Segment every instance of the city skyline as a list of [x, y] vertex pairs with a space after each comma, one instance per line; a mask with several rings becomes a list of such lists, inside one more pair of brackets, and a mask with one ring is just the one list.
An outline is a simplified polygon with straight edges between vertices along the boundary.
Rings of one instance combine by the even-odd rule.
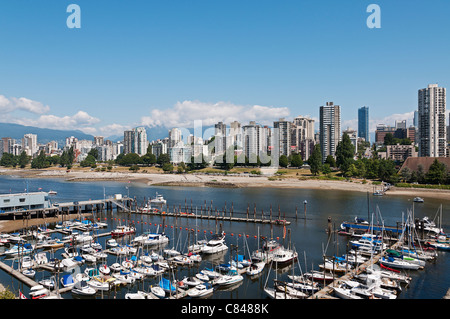
[[[0, 35], [7, 50], [1, 50], [2, 74], [0, 81], [0, 110], [2, 121], [47, 128], [79, 129], [86, 133], [108, 137], [139, 126], [192, 127], [194, 120], [202, 120], [206, 125], [237, 120], [244, 124], [254, 121], [265, 124], [271, 124], [281, 118], [292, 120], [299, 115], [314, 118], [318, 131], [319, 107], [327, 101], [332, 101], [341, 106], [342, 129], [357, 128], [358, 109], [365, 105], [370, 108], [369, 128], [372, 135], [378, 123], [393, 125], [396, 120], [407, 120], [411, 124], [417, 105], [417, 90], [433, 82], [447, 88], [450, 62], [446, 55], [449, 44], [441, 40], [436, 51], [417, 46], [417, 39], [426, 35], [430, 42], [439, 39], [440, 33], [431, 31], [449, 28], [445, 14], [450, 6], [446, 1], [433, 1], [433, 5], [424, 6], [422, 1], [376, 1], [381, 9], [382, 24], [380, 29], [369, 29], [366, 24], [368, 2], [363, 1], [344, 6], [331, 1], [304, 2], [290, 1], [275, 4], [266, 1], [230, 2], [224, 4], [202, 1], [191, 4], [178, 2], [174, 5], [156, 1], [137, 2], [134, 7], [108, 1], [89, 2], [81, 0], [76, 2], [81, 8], [81, 29], [68, 29], [66, 25], [68, 3], [57, 1], [27, 3], [25, 7], [14, 1], [3, 1], [0, 5]], [[418, 69], [419, 61], [436, 58], [441, 63]]]

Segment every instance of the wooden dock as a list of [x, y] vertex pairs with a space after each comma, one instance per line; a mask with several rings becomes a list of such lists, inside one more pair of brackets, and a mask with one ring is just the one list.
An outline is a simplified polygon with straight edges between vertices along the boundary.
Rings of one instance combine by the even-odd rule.
[[272, 219], [253, 217], [247, 216], [249, 217], [235, 217], [230, 215], [228, 217], [224, 214], [218, 214], [210, 215], [212, 214], [207, 215], [191, 213], [166, 212], [150, 212], [142, 213], [138, 211], [131, 211], [131, 213], [135, 213], [145, 215], [162, 216], [162, 217], [166, 216], [178, 218], [204, 219], [213, 220], [224, 221], [237, 222], [258, 223], [280, 225], [290, 225], [292, 221], [284, 220], [286, 219], [280, 220], [276, 219], [276, 220]]
[[[338, 299], [332, 295], [334, 290], [333, 287], [336, 287], [343, 282], [347, 280], [351, 280], [355, 276], [360, 274], [372, 265], [376, 264], [384, 254], [384, 252], [376, 255], [364, 263], [360, 265], [356, 268], [351, 270], [342, 276], [338, 277], [329, 284], [308, 298], [309, 299]], [[400, 244], [398, 242], [391, 247], [394, 249]]]

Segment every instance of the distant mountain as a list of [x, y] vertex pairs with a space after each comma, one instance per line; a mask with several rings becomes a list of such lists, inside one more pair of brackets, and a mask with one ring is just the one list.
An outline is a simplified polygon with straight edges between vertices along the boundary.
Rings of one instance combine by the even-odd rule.
[[78, 130], [57, 130], [41, 128], [29, 126], [25, 126], [17, 124], [4, 123], [0, 123], [0, 137], [9, 137], [15, 139], [21, 139], [26, 134], [37, 134], [37, 138], [38, 142], [44, 144], [51, 141], [57, 141], [61, 146], [61, 143], [65, 143], [65, 139], [68, 137], [73, 136], [79, 139], [93, 140], [94, 136], [84, 133]]

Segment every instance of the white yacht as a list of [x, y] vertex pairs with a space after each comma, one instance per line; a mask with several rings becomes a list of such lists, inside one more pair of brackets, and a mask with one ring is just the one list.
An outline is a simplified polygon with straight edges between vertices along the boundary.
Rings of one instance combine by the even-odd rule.
[[166, 200], [163, 197], [163, 196], [157, 193], [156, 194], [155, 198], [154, 198], [149, 201], [151, 205], [152, 204], [160, 205], [164, 205], [166, 204]]
[[226, 250], [228, 247], [225, 243], [225, 236], [223, 232], [221, 234], [217, 234], [213, 235], [212, 239], [207, 242], [202, 248], [201, 252], [205, 254], [212, 254], [221, 252]]

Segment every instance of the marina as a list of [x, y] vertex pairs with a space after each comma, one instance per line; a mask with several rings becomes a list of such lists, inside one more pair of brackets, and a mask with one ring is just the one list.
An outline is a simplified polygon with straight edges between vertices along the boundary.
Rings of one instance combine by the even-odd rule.
[[[295, 292], [296, 298], [322, 299], [337, 298], [335, 288], [354, 282], [373, 265], [378, 270], [381, 266], [380, 261], [389, 255], [385, 252], [355, 256], [365, 261], [354, 267], [345, 268], [339, 273], [340, 265], [331, 263], [331, 271], [324, 272], [320, 266], [327, 260], [336, 261], [343, 256], [350, 261], [351, 242], [360, 238], [338, 232], [345, 221], [353, 221], [355, 217], [367, 215], [367, 196], [344, 193], [328, 195], [330, 203], [334, 196], [346, 199], [347, 214], [333, 213], [315, 199], [321, 193], [304, 192], [298, 202], [286, 206], [294, 192], [287, 190], [282, 193], [275, 190], [265, 190], [266, 201], [260, 200], [259, 193], [246, 189], [244, 200], [233, 190], [223, 190], [199, 188], [188, 188], [190, 195], [187, 200], [187, 189], [180, 187], [155, 188], [137, 184], [125, 189], [123, 183], [70, 183], [52, 181], [52, 188], [59, 192], [53, 200], [61, 204], [57, 207], [70, 207], [70, 211], [89, 213], [76, 221], [65, 220], [73, 223], [68, 230], [62, 223], [40, 225], [38, 234], [58, 240], [64, 245], [54, 249], [36, 245], [35, 252], [46, 252], [49, 258], [46, 264], [35, 265], [36, 276], [31, 279], [18, 271], [18, 260], [4, 255], [8, 247], [1, 248], [1, 282], [29, 296], [31, 287], [39, 285], [39, 281], [54, 276], [57, 282], [67, 274], [81, 278], [87, 268], [108, 267], [111, 271], [109, 275], [117, 281], [96, 282], [97, 287], [108, 287], [98, 291], [92, 298], [120, 299], [155, 298], [150, 289], [158, 285], [162, 278], [170, 278], [176, 289], [165, 297], [186, 299], [199, 293], [189, 278], [206, 278], [207, 269], [216, 270], [224, 279], [209, 277], [204, 282], [211, 285], [213, 292], [206, 295], [211, 299], [263, 299], [270, 298], [268, 293], [272, 287], [279, 290], [274, 296], [285, 299], [289, 287], [301, 284], [289, 278], [311, 273], [331, 275], [332, 280], [317, 281], [318, 289], [304, 295]], [[426, 291], [413, 289], [416, 281], [424, 284], [423, 276], [432, 278], [448, 264], [448, 252], [437, 250], [438, 256], [418, 270], [401, 270], [402, 274], [407, 273], [411, 279], [395, 297], [405, 299], [426, 298], [441, 299], [450, 287], [445, 276], [436, 287], [437, 278], [425, 281], [433, 285], [426, 296], [415, 295]], [[372, 200], [378, 203], [369, 210], [376, 212], [374, 225], [380, 225], [380, 217], [386, 225], [395, 225], [402, 229], [413, 203], [412, 199], [400, 198], [396, 199], [385, 196]], [[70, 234], [86, 234], [90, 235], [93, 243], [99, 244], [102, 249], [96, 252], [106, 254], [94, 262], [85, 260], [83, 264], [70, 268], [55, 268], [55, 263], [50, 262], [52, 256], [60, 261], [69, 262], [65, 248], [74, 247], [81, 256], [86, 255], [84, 242], [76, 243], [66, 237]], [[282, 265], [274, 265], [268, 260], [264, 260], [264, 266], [254, 275], [249, 275], [243, 261], [252, 259], [253, 263], [257, 264], [251, 255], [270, 242], [277, 243], [284, 249], [294, 251], [295, 258]], [[191, 256], [200, 256], [197, 262], [186, 257], [188, 242], [200, 241], [209, 242], [213, 235], [222, 232], [227, 249], [219, 253], [205, 254], [192, 252]], [[143, 213], [138, 211], [156, 192], [163, 194], [172, 213], [161, 213], [167, 209]], [[133, 239], [146, 234], [166, 233], [170, 241], [159, 247], [136, 244]], [[442, 204], [443, 217], [437, 216], [443, 221], [442, 228], [446, 230], [445, 213], [449, 203], [434, 203], [430, 210], [423, 211], [426, 206], [415, 207], [416, 218], [427, 216], [433, 220]], [[268, 212], [265, 216], [270, 217], [270, 206], [275, 207], [272, 220], [277, 220], [279, 216], [290, 223], [270, 223], [256, 222], [252, 219], [255, 206], [259, 216], [263, 210]], [[100, 198], [106, 193], [116, 202], [120, 199], [131, 204], [116, 205], [113, 201], [109, 211], [105, 202], [87, 201], [84, 192], [89, 192], [89, 197]], [[51, 290], [51, 297], [78, 298], [68, 287], [60, 286], [58, 291]], [[402, 248], [399, 243], [402, 232], [392, 234], [385, 242], [392, 251]], [[124, 225], [130, 226], [135, 232], [116, 237], [110, 234]], [[133, 270], [144, 277], [125, 284], [126, 274], [121, 273]], [[400, 214], [394, 216], [384, 212], [387, 206], [400, 209]], [[245, 220], [219, 219], [219, 215], [231, 217], [231, 201], [234, 206], [233, 215]], [[149, 260], [157, 255], [161, 256], [159, 267], [165, 272], [157, 272], [155, 262]], [[307, 198], [308, 204], [307, 216], [297, 212]], [[123, 266], [127, 259], [132, 268], [123, 268], [117, 272], [113, 271], [113, 265]], [[239, 259], [239, 267], [233, 275], [231, 267], [236, 264], [238, 254], [246, 257]], [[420, 241], [420, 247], [425, 248], [438, 240]], [[163, 252], [171, 250], [182, 254], [167, 256]], [[118, 246], [112, 247], [106, 245], [113, 237]], [[270, 201], [269, 193], [280, 199], [279, 203]], [[73, 186], [84, 190], [73, 196]], [[23, 239], [37, 244], [27, 234]], [[208, 217], [205, 201], [213, 214]], [[38, 227], [30, 227], [29, 231], [37, 231]], [[39, 185], [51, 181], [40, 180]], [[130, 195], [116, 196], [122, 192]], [[253, 206], [249, 199], [259, 204]], [[426, 205], [431, 205], [432, 200], [427, 200]], [[336, 206], [335, 211], [345, 211]], [[66, 205], [77, 201], [78, 205]], [[14, 180], [18, 185], [24, 181]]]

